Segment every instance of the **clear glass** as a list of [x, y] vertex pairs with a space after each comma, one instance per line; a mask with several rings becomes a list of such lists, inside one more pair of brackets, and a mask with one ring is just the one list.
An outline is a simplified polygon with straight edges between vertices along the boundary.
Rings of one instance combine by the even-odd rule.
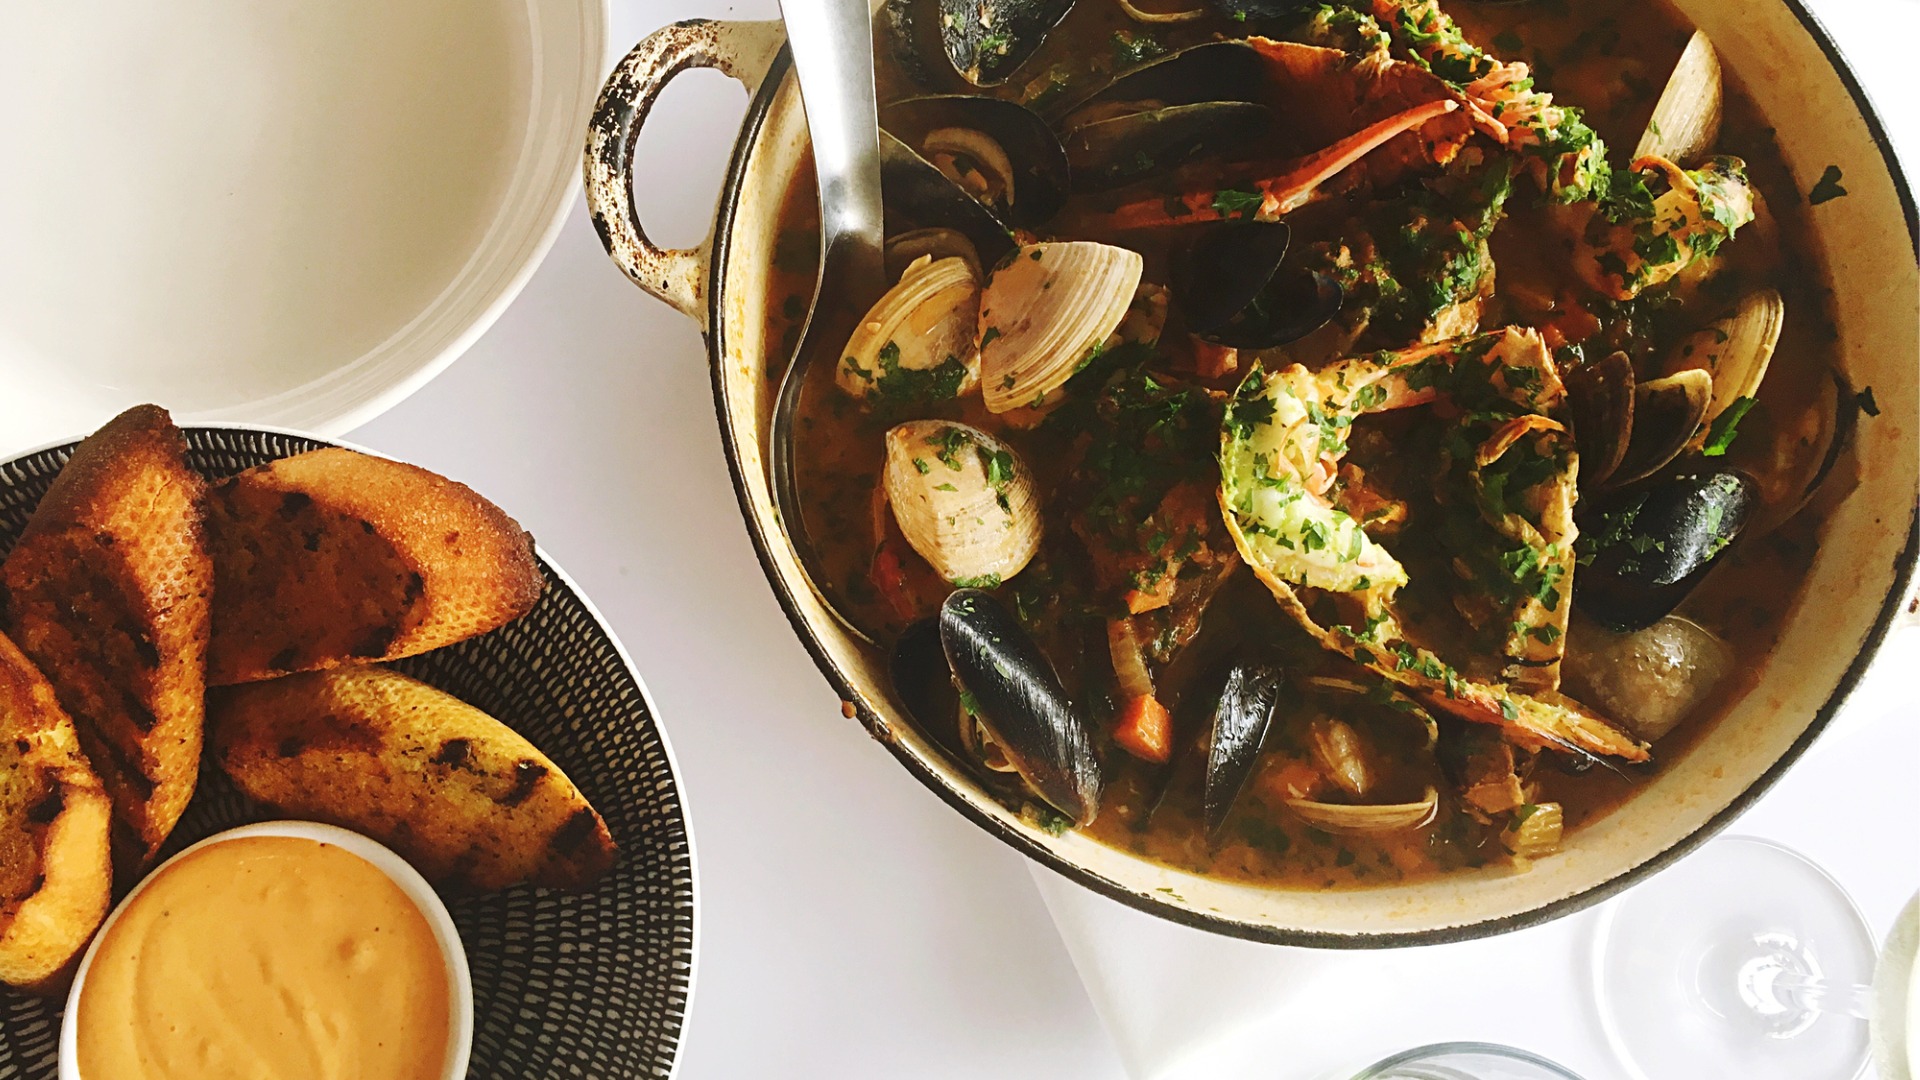
[[1576, 1074], [1546, 1059], [1522, 1050], [1494, 1044], [1471, 1042], [1454, 1042], [1421, 1047], [1396, 1054], [1362, 1071], [1353, 1080], [1582, 1080]]
[[1751, 837], [1722, 838], [1625, 894], [1603, 913], [1596, 939], [1594, 962], [1598, 1010], [1611, 1047], [1634, 1080], [1691, 1080], [1714, 1075], [1760, 1080], [1857, 1077], [1867, 1064], [1871, 989], [1876, 953], [1872, 932], [1844, 890], [1819, 867], [1783, 846]]

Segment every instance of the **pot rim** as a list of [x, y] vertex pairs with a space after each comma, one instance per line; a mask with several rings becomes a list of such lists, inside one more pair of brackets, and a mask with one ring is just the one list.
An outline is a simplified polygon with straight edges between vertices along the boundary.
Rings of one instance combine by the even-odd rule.
[[[867, 730], [914, 778], [970, 821], [1026, 857], [1084, 887], [1130, 908], [1199, 930], [1250, 941], [1289, 946], [1345, 950], [1381, 949], [1451, 943], [1488, 937], [1539, 925], [1596, 905], [1679, 860], [1715, 836], [1766, 794], [1827, 727], [1881, 650], [1911, 592], [1920, 552], [1920, 491], [1908, 509], [1907, 538], [1895, 565], [1893, 582], [1858, 653], [1800, 736], [1756, 779], [1698, 829], [1642, 861], [1572, 895], [1514, 914], [1423, 930], [1374, 933], [1342, 933], [1270, 926], [1186, 908], [1138, 892], [1054, 853], [1024, 833], [970, 803], [890, 734], [889, 722], [876, 712], [827, 652], [773, 558], [773, 546], [785, 540], [756, 516], [742, 465], [742, 455], [728, 418], [726, 374], [720, 348], [728, 328], [722, 291], [733, 250], [734, 228], [748, 162], [791, 65], [791, 50], [783, 44], [754, 94], [732, 153], [716, 211], [707, 284], [707, 344], [716, 415], [730, 478], [757, 558], [781, 608], [818, 669]], [[1899, 197], [1911, 250], [1920, 262], [1920, 215], [1913, 190], [1877, 109], [1831, 36], [1802, 0], [1778, 0], [1803, 27], [1840, 79], [1858, 109]]]

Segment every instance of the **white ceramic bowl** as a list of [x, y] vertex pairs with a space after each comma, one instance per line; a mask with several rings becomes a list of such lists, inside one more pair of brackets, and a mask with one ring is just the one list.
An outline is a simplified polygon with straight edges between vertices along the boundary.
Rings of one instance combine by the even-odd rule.
[[443, 370], [491, 325], [547, 253], [576, 194], [580, 147], [606, 58], [607, 0], [182, 0], [88, 0], [82, 3], [0, 5], [0, 237], [0, 438], [0, 454], [94, 426], [134, 402], [167, 401], [180, 421], [247, 420], [335, 435], [373, 418]]
[[178, 861], [208, 846], [248, 837], [290, 837], [324, 842], [361, 858], [387, 875], [410, 899], [426, 919], [445, 958], [449, 993], [449, 1036], [443, 1080], [460, 1080], [467, 1076], [474, 1026], [474, 1007], [471, 977], [465, 950], [448, 910], [430, 885], [410, 864], [385, 846], [358, 833], [330, 825], [303, 821], [268, 821], [219, 832], [191, 845], [150, 872], [116, 907], [97, 932], [78, 966], [67, 1000], [59, 1043], [59, 1080], [82, 1080], [77, 1063], [77, 1019], [87, 974], [102, 941], [118, 919], [157, 876]]

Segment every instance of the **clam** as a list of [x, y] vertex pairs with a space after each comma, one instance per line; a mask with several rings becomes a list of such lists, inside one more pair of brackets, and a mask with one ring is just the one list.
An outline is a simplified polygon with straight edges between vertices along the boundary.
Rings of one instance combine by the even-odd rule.
[[974, 340], [981, 290], [973, 268], [962, 258], [935, 259], [925, 254], [907, 267], [897, 284], [881, 297], [851, 335], [835, 373], [838, 385], [857, 400], [920, 405], [948, 400], [969, 392], [978, 382], [979, 362]]
[[936, 170], [952, 185], [990, 210], [1000, 220], [1013, 226], [1036, 227], [1054, 216], [1064, 202], [1069, 189], [1069, 164], [1058, 139], [1039, 116], [1015, 102], [978, 96], [938, 95], [905, 99], [888, 105], [880, 111], [881, 127]]
[[1142, 274], [1143, 258], [1131, 250], [1089, 241], [1039, 243], [1021, 248], [993, 272], [982, 294], [979, 321], [982, 389], [986, 407], [994, 413], [1053, 404], [1061, 388], [1078, 370], [1098, 355], [1129, 310]]
[[1668, 615], [1641, 629], [1626, 633], [1615, 632], [1585, 619], [1576, 620], [1568, 631], [1565, 670], [1569, 688], [1579, 696], [1629, 726], [1638, 737], [1650, 742], [1663, 737], [1696, 711], [1735, 668], [1734, 651], [1724, 640], [1680, 615]]
[[1665, 361], [1664, 370], [1673, 375], [1702, 370], [1711, 374], [1712, 397], [1703, 419], [1706, 426], [1694, 434], [1690, 445], [1697, 449], [1706, 442], [1716, 421], [1737, 406], [1741, 411], [1732, 415], [1735, 422], [1756, 397], [1779, 339], [1784, 320], [1784, 301], [1776, 289], [1763, 288], [1744, 295], [1731, 313], [1680, 341]]
[[1750, 527], [1757, 535], [1773, 531], [1820, 497], [1824, 500], [1850, 492], [1858, 477], [1845, 474], [1836, 481], [1835, 473], [1851, 444], [1861, 410], [1859, 397], [1843, 373], [1830, 369], [1818, 385], [1813, 398], [1798, 415], [1776, 420], [1777, 437], [1769, 445], [1764, 459], [1755, 463], [1762, 508], [1755, 523]]
[[997, 756], [1039, 797], [1079, 825], [1089, 824], [1097, 814], [1103, 783], [1089, 728], [1066, 693], [1050, 663], [1008, 610], [981, 589], [960, 589], [946, 599], [939, 616], [939, 636], [947, 661], [965, 696], [967, 710], [975, 718]]
[[1632, 155], [1634, 161], [1654, 155], [1688, 166], [1706, 156], [1717, 143], [1722, 122], [1724, 98], [1721, 66], [1712, 43], [1703, 31], [1696, 31], [1691, 37], [1654, 108], [1651, 119]]
[[1287, 799], [1285, 804], [1292, 813], [1306, 823], [1325, 831], [1346, 833], [1388, 831], [1420, 827], [1430, 822], [1437, 815], [1439, 800], [1438, 791], [1429, 785], [1419, 801], [1394, 804], [1352, 804], [1330, 803], [1306, 799]]
[[1625, 449], [1610, 479], [1613, 486], [1624, 486], [1656, 473], [1674, 460], [1704, 428], [1714, 394], [1714, 379], [1704, 370], [1691, 369], [1637, 384], [1633, 392], [1634, 402]]
[[1350, 796], [1363, 798], [1374, 785], [1374, 778], [1366, 760], [1366, 751], [1358, 732], [1344, 721], [1321, 715], [1310, 722], [1308, 743], [1315, 761], [1325, 776]]
[[1575, 609], [1618, 631], [1647, 627], [1672, 611], [1744, 529], [1758, 503], [1756, 483], [1746, 474], [1735, 469], [1718, 468], [1687, 472], [1650, 484], [1620, 491], [1597, 504], [1579, 542], [1584, 564], [1575, 577]]
[[1291, 229], [1285, 222], [1238, 221], [1217, 223], [1200, 232], [1173, 265], [1173, 291], [1191, 332], [1204, 341], [1232, 348], [1271, 348], [1301, 340], [1333, 319], [1341, 309], [1345, 294], [1332, 278], [1322, 273], [1283, 269], [1283, 261], [1290, 243]]
[[1253, 771], [1279, 702], [1285, 674], [1275, 666], [1254, 664], [1237, 664], [1231, 669], [1214, 712], [1203, 786], [1203, 810], [1210, 833], [1220, 828]]
[[922, 420], [899, 424], [886, 433], [882, 483], [895, 520], [909, 545], [946, 581], [994, 587], [1018, 574], [1038, 551], [1043, 529], [1041, 509], [1030, 470], [1008, 446], [977, 428], [948, 421]]

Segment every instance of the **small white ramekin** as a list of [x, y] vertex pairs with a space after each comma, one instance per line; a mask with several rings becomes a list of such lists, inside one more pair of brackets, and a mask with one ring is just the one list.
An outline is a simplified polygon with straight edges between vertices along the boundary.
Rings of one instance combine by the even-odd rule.
[[210, 845], [251, 837], [293, 837], [329, 844], [361, 858], [387, 875], [412, 901], [430, 925], [444, 960], [449, 993], [449, 1032], [443, 1080], [462, 1080], [467, 1074], [474, 1028], [474, 1009], [471, 976], [465, 950], [448, 910], [428, 882], [401, 857], [376, 841], [344, 828], [308, 821], [270, 821], [239, 827], [212, 835], [183, 850], [151, 872], [116, 906], [94, 937], [78, 967], [67, 1000], [59, 1043], [59, 1080], [82, 1080], [77, 1061], [77, 1032], [82, 991], [93, 959], [108, 931], [151, 882], [174, 863]]

